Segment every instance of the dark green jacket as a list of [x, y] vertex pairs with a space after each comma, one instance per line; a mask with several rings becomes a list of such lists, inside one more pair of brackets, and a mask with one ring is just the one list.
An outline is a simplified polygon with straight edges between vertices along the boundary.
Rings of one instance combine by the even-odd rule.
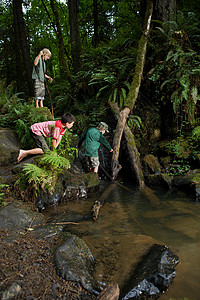
[[32, 74], [32, 79], [37, 79], [43, 82], [44, 82], [45, 78], [44, 77], [44, 72], [46, 72], [46, 66], [45, 61], [42, 60], [42, 57], [40, 57], [37, 65], [35, 66], [34, 64]]
[[84, 141], [85, 141], [84, 144], [83, 155], [88, 156], [94, 157], [98, 157], [98, 151], [100, 144], [102, 144], [109, 150], [113, 149], [112, 148], [103, 135], [97, 128], [92, 127], [83, 133], [79, 140], [78, 147], [80, 147], [83, 142]]

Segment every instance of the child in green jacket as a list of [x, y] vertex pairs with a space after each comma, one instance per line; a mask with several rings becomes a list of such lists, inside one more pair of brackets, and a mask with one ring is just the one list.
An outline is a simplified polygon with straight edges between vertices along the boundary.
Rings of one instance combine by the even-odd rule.
[[109, 132], [108, 129], [108, 125], [101, 121], [97, 127], [98, 128], [92, 127], [85, 131], [79, 140], [78, 146], [79, 150], [81, 146], [84, 141], [84, 146], [82, 154], [88, 159], [90, 170], [92, 170], [96, 173], [98, 172], [99, 164], [99, 160], [98, 151], [100, 144], [102, 144], [111, 152], [113, 152], [113, 150], [109, 143], [105, 138], [104, 136], [105, 132]]

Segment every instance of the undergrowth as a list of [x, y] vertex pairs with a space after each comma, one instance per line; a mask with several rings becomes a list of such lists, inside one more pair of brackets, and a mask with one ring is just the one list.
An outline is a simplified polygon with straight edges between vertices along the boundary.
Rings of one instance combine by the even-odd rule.
[[27, 189], [34, 199], [38, 194], [41, 189], [46, 192], [52, 195], [55, 189], [57, 181], [58, 174], [62, 172], [66, 169], [69, 169], [71, 165], [69, 159], [58, 155], [55, 151], [50, 151], [46, 153], [34, 163], [27, 163], [24, 165], [19, 177], [15, 184], [16, 189], [20, 192], [21, 196], [26, 200], [24, 195], [27, 195]]

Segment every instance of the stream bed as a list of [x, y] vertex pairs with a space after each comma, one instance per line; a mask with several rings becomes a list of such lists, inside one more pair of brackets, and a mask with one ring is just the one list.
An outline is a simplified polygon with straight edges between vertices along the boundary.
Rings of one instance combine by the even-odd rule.
[[124, 188], [116, 184], [109, 194], [104, 204], [101, 208], [98, 219], [94, 221], [89, 217], [91, 208], [94, 202], [98, 199], [111, 183], [101, 181], [101, 190], [86, 199], [81, 199], [63, 203], [55, 207], [49, 207], [44, 213], [47, 222], [61, 223], [66, 219], [62, 217], [70, 211], [75, 215], [84, 215], [85, 219], [81, 220], [76, 224], [69, 225], [69, 230], [78, 235], [85, 241], [97, 261], [96, 278], [102, 285], [102, 290], [106, 282], [113, 281], [119, 283], [120, 290], [125, 283], [132, 269], [135, 265], [135, 255], [139, 257], [142, 250], [150, 243], [158, 242], [163, 243], [179, 256], [180, 262], [176, 268], [176, 276], [169, 288], [159, 299], [181, 299], [186, 298], [195, 300], [199, 300], [200, 288], [199, 280], [200, 276], [200, 257], [199, 253], [200, 245], [200, 203], [193, 202], [191, 198], [183, 192], [161, 190], [155, 191], [155, 197], [149, 198], [139, 191], [138, 187], [126, 182], [121, 183], [127, 187]]

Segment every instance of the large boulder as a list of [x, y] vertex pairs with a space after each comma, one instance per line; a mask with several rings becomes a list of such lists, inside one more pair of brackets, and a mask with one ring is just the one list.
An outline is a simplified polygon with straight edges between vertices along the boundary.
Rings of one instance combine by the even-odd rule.
[[86, 198], [93, 190], [99, 186], [99, 179], [98, 174], [93, 172], [89, 173], [83, 173], [78, 176], [66, 170], [65, 173], [61, 173], [57, 178], [57, 183], [56, 181], [55, 189], [53, 193], [49, 193], [48, 191], [43, 191], [41, 188], [35, 199], [35, 203], [39, 211], [43, 211], [47, 207], [63, 202], [77, 199]]
[[123, 300], [134, 299], [157, 299], [162, 293], [166, 291], [176, 275], [175, 267], [179, 262], [178, 256], [173, 253], [167, 246], [154, 244], [142, 261], [138, 266], [124, 288], [122, 293], [123, 295]]
[[16, 162], [19, 150], [19, 142], [15, 133], [12, 129], [2, 128], [0, 128], [0, 141], [1, 139], [0, 150], [1, 155], [0, 158], [0, 164], [1, 166], [5, 166], [13, 163]]
[[183, 175], [178, 176], [174, 176], [172, 182], [172, 187], [175, 188], [182, 190], [191, 195], [194, 200], [198, 202], [200, 201], [200, 170], [198, 169], [194, 170], [191, 170], [187, 173]]
[[0, 229], [6, 230], [8, 231], [8, 235], [6, 237], [6, 241], [10, 243], [14, 241], [17, 237], [21, 231], [27, 230], [30, 226], [32, 227], [37, 226], [43, 223], [43, 215], [37, 213], [32, 211], [27, 211], [29, 210], [28, 205], [26, 209], [23, 205], [18, 202], [15, 203], [11, 203], [6, 206], [1, 208], [0, 211]]
[[65, 242], [56, 250], [55, 257], [55, 262], [57, 274], [66, 280], [75, 281], [81, 282], [83, 286], [86, 290], [93, 291], [96, 285], [93, 275], [94, 262], [95, 262], [94, 258], [90, 250], [83, 240], [75, 236], [69, 236], [65, 238]]
[[158, 158], [151, 154], [147, 154], [143, 159], [144, 168], [145, 174], [160, 174], [161, 172], [161, 168], [160, 164], [158, 160]]

